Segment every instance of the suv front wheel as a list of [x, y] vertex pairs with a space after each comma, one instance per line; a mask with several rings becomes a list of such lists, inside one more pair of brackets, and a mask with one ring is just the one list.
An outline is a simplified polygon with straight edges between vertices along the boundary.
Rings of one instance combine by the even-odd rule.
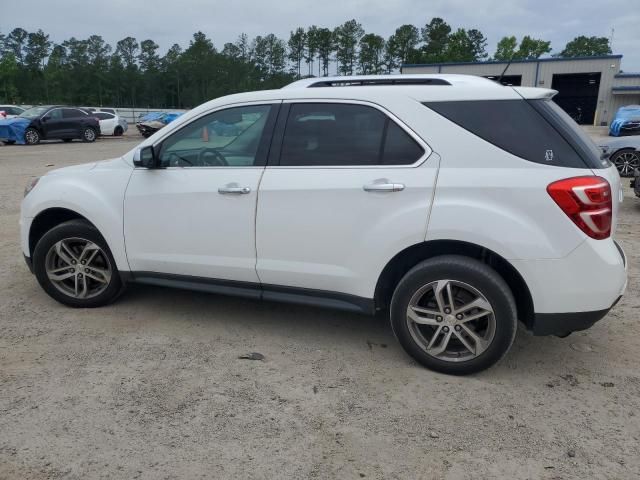
[[430, 369], [448, 374], [463, 375], [481, 371], [493, 365], [505, 355], [513, 343], [517, 328], [517, 316], [514, 298], [505, 281], [489, 266], [477, 260], [462, 256], [448, 255], [425, 260], [409, 271], [398, 284], [391, 302], [391, 322], [394, 333], [405, 350], [420, 363]]
[[122, 285], [114, 259], [104, 239], [95, 227], [83, 220], [73, 220], [61, 224], [48, 231], [37, 243], [33, 256], [34, 273], [43, 289], [56, 300], [71, 307], [98, 307], [109, 303], [119, 296]]

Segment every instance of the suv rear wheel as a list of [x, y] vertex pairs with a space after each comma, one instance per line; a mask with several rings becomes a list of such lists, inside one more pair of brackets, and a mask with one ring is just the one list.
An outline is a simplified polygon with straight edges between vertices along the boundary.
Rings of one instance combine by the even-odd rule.
[[487, 265], [467, 257], [449, 255], [429, 259], [418, 264], [405, 275], [396, 288], [391, 303], [391, 322], [393, 330], [404, 349], [421, 364], [433, 370], [448, 374], [461, 375], [477, 372], [492, 366], [504, 356], [514, 342], [517, 326], [516, 306], [512, 293], [503, 279]]
[[33, 256], [34, 273], [43, 289], [56, 300], [66, 305], [74, 307], [98, 307], [113, 301], [120, 293], [122, 285], [114, 259], [102, 235], [88, 222], [81, 220], [73, 220], [61, 224], [48, 231], [37, 243]]
[[83, 142], [93, 142], [95, 141], [97, 136], [96, 132], [93, 128], [89, 127], [85, 127], [83, 130], [82, 134], [82, 138]]

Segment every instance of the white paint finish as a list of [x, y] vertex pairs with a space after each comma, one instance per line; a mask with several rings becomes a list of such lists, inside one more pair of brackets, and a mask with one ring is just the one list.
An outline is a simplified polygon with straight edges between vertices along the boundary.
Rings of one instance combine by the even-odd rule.
[[[58, 170], [46, 175], [24, 201], [22, 215], [23, 252], [30, 254], [26, 240], [31, 219], [46, 207], [63, 207], [76, 211], [94, 223], [107, 240], [120, 270], [143, 270], [327, 290], [371, 298], [380, 273], [389, 260], [406, 247], [428, 240], [456, 239], [486, 247], [510, 260], [530, 286], [536, 311], [552, 313], [607, 308], [624, 287], [626, 275], [613, 240], [591, 240], [573, 224], [547, 194], [546, 185], [558, 179], [595, 173], [609, 180], [615, 198], [620, 181], [614, 168], [599, 170], [561, 168], [524, 161], [467, 132], [419, 103], [432, 100], [505, 99], [521, 98], [514, 89], [493, 84], [465, 82], [455, 86], [295, 88], [241, 94], [220, 98], [194, 109], [142, 143], [156, 144], [181, 126], [219, 108], [232, 105], [285, 101], [348, 101], [369, 103], [383, 109], [426, 142], [429, 158], [418, 166], [318, 168], [273, 167], [263, 168], [174, 168], [152, 171], [132, 168], [133, 150], [118, 160]], [[394, 192], [365, 192], [362, 186], [377, 182], [404, 184], [404, 190]], [[220, 195], [217, 189], [231, 184], [252, 189], [248, 195]], [[545, 94], [537, 90], [525, 90], [530, 95]], [[618, 204], [614, 204], [614, 223], [617, 217]], [[129, 263], [125, 254], [125, 236]]]
[[[124, 226], [129, 263], [132, 271], [148, 271], [243, 281], [257, 282], [254, 225], [258, 184], [264, 167], [233, 168], [229, 167], [205, 167], [201, 168], [170, 168], [158, 170], [135, 169], [126, 192]], [[250, 194], [224, 195], [219, 193], [217, 189], [232, 185], [251, 188]]]
[[49, 208], [65, 208], [76, 212], [89, 220], [101, 233], [109, 245], [119, 270], [129, 271], [122, 231], [122, 210], [125, 191], [132, 169], [128, 164], [120, 159], [106, 161], [81, 165], [54, 170], [43, 176], [36, 186], [22, 202], [21, 213], [24, 228], [22, 242], [24, 253], [31, 257], [28, 247], [28, 234], [27, 225], [41, 212]]
[[[267, 168], [261, 182], [256, 229], [257, 233], [258, 275], [263, 283], [301, 287], [339, 292], [372, 298], [378, 277], [387, 262], [396, 254], [405, 248], [422, 241], [425, 234], [430, 202], [437, 172], [437, 156], [433, 155], [419, 167], [338, 169], [330, 168]], [[365, 192], [362, 186], [376, 182], [405, 184], [404, 190], [395, 192]]]
[[529, 259], [562, 258], [581, 243], [586, 236], [568, 218], [555, 203], [546, 190], [547, 185], [559, 179], [585, 174], [585, 170], [541, 166], [537, 168], [524, 169], [512, 168], [456, 168], [448, 157], [443, 153], [435, 198], [426, 240], [452, 239], [473, 243], [490, 249], [507, 259]]
[[627, 282], [626, 270], [621, 257], [612, 239], [598, 240], [588, 238], [565, 258], [555, 259], [511, 260], [512, 264], [520, 273], [531, 291], [535, 313], [563, 313], [597, 311], [609, 308], [618, 297], [624, 293]]

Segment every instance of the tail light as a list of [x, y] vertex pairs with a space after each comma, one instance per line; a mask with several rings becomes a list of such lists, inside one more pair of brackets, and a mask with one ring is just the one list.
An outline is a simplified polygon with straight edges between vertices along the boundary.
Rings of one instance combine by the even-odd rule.
[[606, 179], [596, 176], [583, 176], [564, 179], [552, 183], [546, 188], [549, 194], [567, 216], [585, 233], [593, 239], [604, 239], [610, 237], [612, 220], [612, 207], [611, 188]]

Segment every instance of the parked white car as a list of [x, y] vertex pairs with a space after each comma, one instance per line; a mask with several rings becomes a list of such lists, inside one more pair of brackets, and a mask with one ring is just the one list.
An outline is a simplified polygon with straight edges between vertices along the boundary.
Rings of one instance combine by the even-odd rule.
[[18, 116], [26, 110], [24, 108], [13, 105], [0, 105], [0, 119], [9, 119], [14, 118]]
[[128, 124], [124, 119], [115, 114], [104, 112], [93, 112], [92, 115], [97, 118], [98, 118], [102, 135], [115, 136], [122, 136], [128, 129]]
[[589, 327], [604, 316], [626, 290], [626, 256], [613, 238], [622, 191], [618, 173], [581, 129], [552, 101], [553, 90], [504, 86], [478, 77], [454, 75], [407, 75], [306, 79], [279, 90], [252, 92], [222, 97], [202, 105], [168, 125], [121, 158], [55, 170], [28, 185], [21, 212], [22, 250], [40, 285], [51, 297], [71, 307], [97, 307], [115, 300], [127, 283], [143, 283], [366, 312], [387, 311], [394, 333], [407, 352], [426, 367], [451, 374], [466, 374], [490, 367], [508, 351], [514, 339], [518, 321], [536, 335], [563, 335]]

